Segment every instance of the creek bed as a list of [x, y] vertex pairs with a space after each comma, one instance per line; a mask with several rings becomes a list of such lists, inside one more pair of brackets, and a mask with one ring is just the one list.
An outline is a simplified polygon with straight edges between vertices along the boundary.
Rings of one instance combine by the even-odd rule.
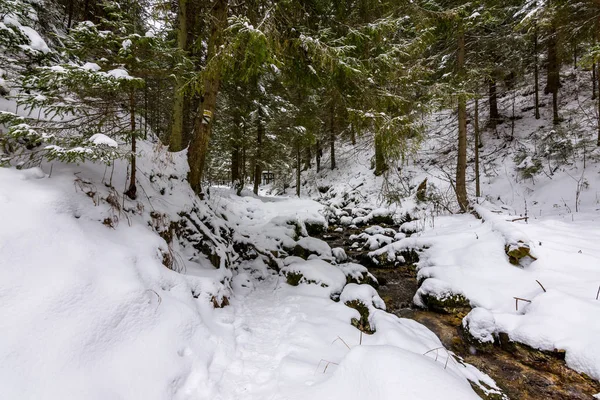
[[[352, 262], [360, 263], [368, 267], [370, 272], [378, 279], [380, 285], [378, 289], [379, 294], [386, 303], [387, 311], [400, 317], [412, 319], [426, 326], [438, 336], [445, 347], [468, 363], [474, 366], [494, 379], [507, 397], [514, 400], [594, 400], [593, 394], [600, 393], [600, 383], [567, 367], [561, 355], [537, 350], [521, 344], [507, 341], [490, 347], [484, 350], [478, 349], [471, 345], [461, 329], [462, 320], [468, 310], [461, 311], [451, 314], [443, 314], [414, 307], [412, 300], [418, 288], [415, 267], [411, 265], [394, 268], [369, 268], [363, 261], [368, 251], [351, 247], [350, 235], [359, 233], [364, 230], [355, 228], [337, 232], [331, 230], [323, 234], [321, 238], [329, 243], [331, 247], [343, 247]], [[497, 396], [487, 397], [478, 391], [482, 398], [491, 399], [502, 398]], [[398, 226], [390, 226], [397, 230]]]

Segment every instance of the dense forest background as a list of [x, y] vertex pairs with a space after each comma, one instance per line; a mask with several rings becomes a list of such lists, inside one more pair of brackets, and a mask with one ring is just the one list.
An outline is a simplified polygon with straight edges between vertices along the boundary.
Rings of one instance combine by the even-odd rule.
[[[15, 112], [1, 112], [3, 164], [38, 163], [43, 158], [67, 161], [98, 160], [110, 163], [117, 158], [130, 158], [128, 196], [136, 198], [136, 141], [141, 138], [161, 143], [174, 153], [187, 149], [190, 184], [199, 195], [208, 182], [230, 183], [239, 188], [250, 182], [256, 194], [264, 175], [273, 178], [281, 193], [291, 186], [301, 193], [301, 171], [335, 169], [340, 144], [359, 142], [374, 149], [371, 164], [374, 175], [385, 175], [407, 156], [419, 158], [419, 145], [433, 111], [453, 109], [454, 137], [440, 153], [452, 155], [449, 180], [456, 195], [455, 210], [468, 210], [470, 198], [480, 195], [479, 149], [487, 136], [498, 135], [498, 125], [512, 125], [511, 135], [502, 137], [509, 143], [514, 139], [515, 96], [527, 96], [530, 103], [523, 111], [540, 119], [540, 107], [551, 107], [554, 128], [548, 136], [556, 144], [534, 157], [514, 150], [525, 178], [544, 171], [543, 158], [584, 156], [600, 144], [600, 97], [596, 94], [600, 75], [597, 71], [600, 7], [596, 1], [529, 0], [499, 1], [283, 1], [117, 1], [91, 2], [87, 0], [38, 1], [3, 0], [0, 9], [4, 22], [0, 30], [2, 95], [19, 100]], [[598, 104], [592, 116], [586, 108], [579, 117], [561, 110], [561, 91], [567, 70], [587, 70], [589, 93], [580, 93]], [[565, 136], [580, 135], [585, 130], [579, 153]], [[570, 122], [583, 117], [594, 125], [577, 130]], [[512, 110], [499, 109], [498, 101], [512, 95]], [[39, 27], [45, 38], [36, 38], [28, 26]], [[117, 149], [107, 138], [129, 146]]]

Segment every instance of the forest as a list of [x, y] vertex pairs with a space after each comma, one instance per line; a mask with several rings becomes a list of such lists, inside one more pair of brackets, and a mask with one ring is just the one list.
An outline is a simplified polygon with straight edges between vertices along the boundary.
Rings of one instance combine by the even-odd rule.
[[585, 399], [600, 398], [600, 98], [600, 2], [589, 0], [337, 0], [0, 0], [0, 391], [10, 399], [365, 399]]

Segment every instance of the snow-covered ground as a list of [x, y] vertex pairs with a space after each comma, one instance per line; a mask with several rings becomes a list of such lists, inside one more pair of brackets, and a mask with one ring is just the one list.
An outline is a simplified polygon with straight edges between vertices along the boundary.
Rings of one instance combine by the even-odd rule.
[[[423, 304], [422, 295], [434, 295], [439, 298], [446, 298], [453, 294], [463, 294], [475, 308], [466, 319], [471, 333], [482, 341], [490, 341], [494, 333], [505, 332], [513, 340], [544, 350], [565, 350], [567, 366], [600, 380], [600, 347], [597, 339], [600, 335], [600, 321], [593, 316], [600, 315], [600, 299], [598, 295], [600, 288], [600, 217], [596, 214], [576, 214], [573, 221], [570, 216], [541, 218], [509, 222], [518, 217], [505, 215], [483, 222], [470, 215], [437, 218], [434, 228], [426, 229], [416, 241], [431, 246], [420, 263], [419, 278], [426, 278], [414, 299], [417, 304]], [[521, 266], [511, 265], [504, 250], [508, 242], [503, 230], [504, 224], [528, 240], [534, 259]]]
[[[357, 274], [357, 266], [333, 265], [323, 260], [289, 257], [282, 272], [267, 267], [266, 253], [299, 243], [318, 252], [323, 242], [305, 237], [306, 223], [325, 223], [322, 204], [306, 199], [236, 196], [228, 189], [212, 188], [210, 199], [203, 202], [195, 198], [181, 176], [185, 176], [184, 153], [174, 155], [142, 142], [139, 190], [142, 194], [133, 202], [118, 194], [114, 202], [111, 183], [127, 181], [120, 164], [113, 173], [100, 164], [66, 165], [58, 163], [31, 169], [0, 169], [0, 361], [0, 386], [5, 399], [104, 399], [108, 398], [185, 399], [304, 399], [358, 398], [391, 399], [401, 395], [424, 399], [453, 398], [460, 399], [477, 398], [468, 382], [485, 382], [487, 390], [496, 386], [490, 378], [450, 355], [431, 331], [412, 320], [400, 319], [381, 310], [386, 307], [370, 285], [346, 285], [346, 274]], [[212, 266], [206, 255], [194, 250], [189, 237], [165, 241], [164, 226], [184, 216], [195, 223], [221, 257], [218, 269]], [[350, 323], [362, 316], [344, 303], [356, 299], [367, 305], [373, 335], [363, 334]], [[286, 284], [285, 269], [301, 269], [308, 280], [295, 287]], [[258, 254], [253, 260], [242, 260], [233, 244], [253, 243]], [[164, 267], [164, 254], [173, 254], [185, 275]], [[330, 251], [320, 257], [334, 262]]]

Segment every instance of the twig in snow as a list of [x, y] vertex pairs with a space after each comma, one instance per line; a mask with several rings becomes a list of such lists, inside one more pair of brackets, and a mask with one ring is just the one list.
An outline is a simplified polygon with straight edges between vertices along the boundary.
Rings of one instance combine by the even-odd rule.
[[539, 281], [540, 280], [536, 280], [536, 281], [543, 290], [544, 292], [548, 292], [547, 291], [544, 287]]
[[[360, 334], [359, 345], [362, 345], [363, 331], [360, 331]], [[599, 294], [600, 292], [600, 286], [599, 288]]]
[[600, 295], [600, 287], [599, 285], [598, 291], [596, 296], [596, 300], [598, 300]]
[[514, 297], [515, 301], [516, 311], [518, 311], [518, 302], [520, 301], [524, 301], [530, 303], [531, 303], [531, 300], [526, 299], [517, 297]]
[[514, 222], [522, 220], [528, 221], [527, 220], [530, 218], [526, 216], [524, 217], [522, 217], [510, 220], [510, 222]]
[[322, 362], [325, 362], [326, 364], [324, 369], [322, 373], [324, 374], [325, 373], [327, 369], [330, 364], [339, 365], [339, 364], [334, 362], [323, 359], [321, 359], [318, 364], [316, 369], [315, 370], [315, 375], [318, 370]]
[[336, 338], [332, 343], [333, 345], [336, 341], [340, 340], [349, 350], [351, 349], [349, 345], [339, 336], [337, 336], [337, 340]]

